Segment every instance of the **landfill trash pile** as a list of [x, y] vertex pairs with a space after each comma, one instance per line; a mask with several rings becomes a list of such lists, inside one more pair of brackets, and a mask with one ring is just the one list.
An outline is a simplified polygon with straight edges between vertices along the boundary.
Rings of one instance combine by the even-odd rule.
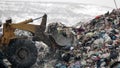
[[51, 67], [50, 61], [45, 62], [48, 63], [48, 67], [44, 67], [47, 68], [87, 68], [85, 67], [93, 68], [97, 67], [98, 68], [105, 67], [105, 68], [109, 67], [115, 62], [120, 61], [120, 52], [119, 54], [120, 48], [120, 9], [113, 9], [112, 12], [108, 12], [102, 15], [97, 16], [93, 19], [90, 21], [86, 23], [81, 25], [80, 28], [74, 28], [73, 26], [74, 35], [75, 35], [77, 40], [76, 41], [76, 45], [72, 45], [68, 47], [66, 48], [68, 49], [56, 50], [56, 51], [57, 56], [59, 56], [54, 59], [54, 65], [53, 63]]
[[[52, 34], [53, 36], [54, 37], [57, 32], [57, 34], [54, 40], [56, 37], [58, 38], [57, 42], [60, 42], [58, 41], [59, 39], [62, 41], [60, 41], [63, 47], [62, 49], [55, 49], [57, 50], [53, 53], [50, 53], [49, 48], [47, 45], [41, 42], [35, 42], [38, 49], [39, 54], [38, 55], [37, 62], [30, 68], [87, 68], [85, 67], [91, 68], [95, 68], [95, 67], [99, 68], [103, 67], [108, 68], [115, 62], [120, 61], [120, 52], [119, 54], [120, 48], [120, 9], [113, 9], [112, 12], [108, 12], [102, 15], [99, 15], [97, 16], [93, 19], [87, 22], [85, 22], [82, 24], [81, 24], [79, 28], [73, 27], [68, 27], [62, 24], [62, 25], [58, 23], [58, 26], [55, 25], [51, 25], [57, 30], [54, 30], [54, 28], [52, 28], [49, 30], [47, 30], [51, 32], [47, 34]], [[17, 35], [24, 36], [22, 33], [26, 34], [24, 35], [27, 36], [31, 36], [31, 34], [27, 32], [23, 32], [19, 31], [18, 30]], [[69, 42], [64, 41], [61, 39], [67, 40]], [[59, 25], [60, 25], [62, 26], [59, 27]], [[59, 36], [61, 37], [57, 37], [57, 36]], [[72, 42], [69, 41], [73, 40], [72, 41]], [[69, 28], [69, 32], [68, 30]], [[68, 46], [67, 44], [68, 42]], [[63, 42], [65, 43], [62, 43]], [[66, 45], [63, 45], [64, 44]]]

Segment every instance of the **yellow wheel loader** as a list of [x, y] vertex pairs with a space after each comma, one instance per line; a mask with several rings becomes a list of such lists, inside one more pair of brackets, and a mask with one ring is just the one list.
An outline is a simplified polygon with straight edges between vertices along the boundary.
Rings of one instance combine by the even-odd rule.
[[[42, 41], [50, 47], [52, 51], [53, 50], [56, 49], [57, 45], [57, 44], [54, 39], [50, 36], [46, 34], [45, 33], [47, 19], [47, 15], [45, 13], [43, 17], [42, 15], [42, 21], [40, 25], [29, 24], [30, 22], [34, 22], [32, 21], [40, 18], [26, 20], [22, 22], [16, 23], [9, 23], [7, 22], [3, 24], [3, 34], [0, 38], [0, 47], [2, 51], [4, 54], [4, 55], [12, 65], [13, 66], [16, 68], [28, 68], [32, 66], [36, 61], [37, 57], [37, 49], [35, 45], [34, 41]], [[15, 32], [16, 29], [19, 29], [28, 31], [32, 33], [33, 33], [33, 37], [32, 40], [30, 40], [26, 38], [21, 37], [17, 37], [14, 32]]]

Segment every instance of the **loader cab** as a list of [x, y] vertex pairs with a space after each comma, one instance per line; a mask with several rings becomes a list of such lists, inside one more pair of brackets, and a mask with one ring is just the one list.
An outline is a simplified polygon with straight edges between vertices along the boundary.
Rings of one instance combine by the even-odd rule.
[[12, 23], [12, 18], [10, 17], [6, 19], [6, 23]]
[[8, 17], [5, 21], [7, 27], [11, 22], [12, 24], [12, 20], [10, 16], [9, 19]]
[[[0, 22], [0, 38], [3, 34], [3, 27], [1, 19]], [[8, 23], [12, 23], [12, 21], [11, 17], [10, 17], [6, 19], [5, 23], [10, 24]]]

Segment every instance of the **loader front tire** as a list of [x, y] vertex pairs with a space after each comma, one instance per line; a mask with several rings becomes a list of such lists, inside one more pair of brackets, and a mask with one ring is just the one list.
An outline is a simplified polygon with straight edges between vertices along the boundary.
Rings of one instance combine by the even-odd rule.
[[37, 49], [34, 43], [35, 42], [30, 41], [32, 40], [19, 39], [21, 40], [16, 39], [18, 40], [12, 40], [8, 46], [5, 51], [5, 55], [10, 63], [11, 63], [13, 67], [11, 68], [29, 68], [36, 62], [38, 51], [37, 53]]

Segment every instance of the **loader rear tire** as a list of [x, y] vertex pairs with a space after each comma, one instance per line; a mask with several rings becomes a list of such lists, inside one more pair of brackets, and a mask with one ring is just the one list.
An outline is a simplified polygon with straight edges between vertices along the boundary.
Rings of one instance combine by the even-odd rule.
[[19, 39], [21, 40], [16, 39], [18, 40], [12, 40], [8, 46], [5, 51], [5, 55], [10, 63], [11, 63], [13, 67], [11, 68], [29, 68], [36, 62], [38, 51], [37, 53], [37, 49], [34, 43], [35, 42], [30, 41], [32, 40]]

